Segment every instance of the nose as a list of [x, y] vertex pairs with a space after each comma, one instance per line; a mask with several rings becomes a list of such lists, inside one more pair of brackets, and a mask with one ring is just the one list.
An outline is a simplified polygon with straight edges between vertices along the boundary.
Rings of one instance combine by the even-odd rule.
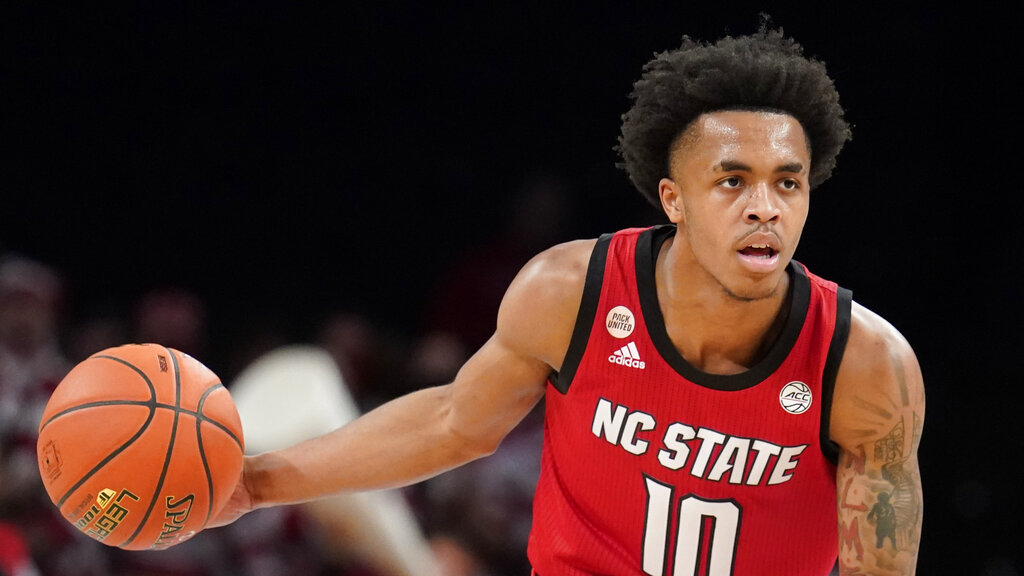
[[779, 219], [780, 213], [780, 209], [779, 202], [768, 184], [761, 183], [751, 188], [744, 211], [744, 219], [750, 223], [759, 222], [775, 222]]

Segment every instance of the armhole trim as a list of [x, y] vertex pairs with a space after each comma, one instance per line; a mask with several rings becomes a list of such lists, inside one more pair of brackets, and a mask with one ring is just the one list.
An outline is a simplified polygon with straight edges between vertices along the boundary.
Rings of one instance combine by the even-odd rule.
[[551, 374], [550, 382], [563, 395], [567, 393], [586, 349], [601, 295], [607, 254], [613, 234], [607, 233], [600, 236], [590, 257], [581, 301], [569, 346], [559, 372]]
[[832, 402], [836, 378], [842, 360], [849, 335], [851, 322], [852, 298], [852, 292], [844, 288], [837, 288], [837, 299], [836, 322], [826, 359], [822, 377], [822, 394], [823, 398], [821, 415], [820, 438], [821, 449], [826, 459], [834, 465], [838, 465], [839, 447], [830, 437], [830, 422]]

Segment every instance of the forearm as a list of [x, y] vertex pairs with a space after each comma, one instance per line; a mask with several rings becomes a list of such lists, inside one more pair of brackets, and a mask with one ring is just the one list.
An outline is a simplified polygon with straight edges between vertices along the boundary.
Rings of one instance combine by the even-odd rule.
[[335, 431], [288, 448], [255, 456], [247, 463], [245, 481], [253, 497], [255, 507], [298, 503], [337, 493], [392, 488], [415, 483], [487, 454], [488, 449], [456, 433], [449, 421], [451, 386], [442, 386], [418, 391], [385, 404]]

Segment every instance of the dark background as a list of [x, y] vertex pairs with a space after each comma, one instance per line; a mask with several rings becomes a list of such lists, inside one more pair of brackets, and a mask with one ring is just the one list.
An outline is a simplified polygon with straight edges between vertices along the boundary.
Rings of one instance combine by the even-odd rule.
[[734, 3], [590, 2], [573, 8], [547, 3], [493, 1], [463, 4], [382, 2], [330, 7], [214, 2], [197, 8], [148, 2], [103, 10], [87, 4], [3, 7], [0, 249], [29, 255], [59, 268], [69, 285], [69, 316], [128, 301], [155, 285], [175, 284], [195, 290], [211, 303], [215, 348], [244, 332], [254, 316], [276, 314], [300, 340], [325, 310], [349, 306], [396, 330], [415, 330], [428, 287], [457, 254], [492, 234], [508, 217], [509, 204], [532, 174], [552, 175], [566, 182], [574, 216], [562, 232], [566, 237], [592, 237], [621, 227], [661, 222], [614, 166], [618, 122], [641, 67], [655, 52], [676, 47], [683, 33], [702, 39], [755, 30], [762, 9], [830, 68], [855, 131], [831, 180], [815, 192], [811, 217], [796, 257], [817, 273], [852, 288], [858, 301], [889, 319], [915, 345], [930, 395], [921, 457], [928, 502], [919, 574], [1021, 574], [1018, 539], [1021, 436], [1013, 422], [1020, 341], [1016, 331], [1020, 290], [1011, 266], [1019, 247], [1009, 241], [1019, 199], [1017, 116], [1020, 48], [1007, 37], [1016, 32], [1004, 14], [969, 8], [816, 6], [745, 8]]

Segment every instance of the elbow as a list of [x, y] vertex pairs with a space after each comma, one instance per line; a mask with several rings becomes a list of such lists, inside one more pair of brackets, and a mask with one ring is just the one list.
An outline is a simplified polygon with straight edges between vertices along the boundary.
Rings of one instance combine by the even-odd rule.
[[471, 461], [489, 456], [496, 452], [504, 436], [491, 435], [480, 431], [468, 431], [449, 424], [448, 434], [459, 455], [459, 459], [465, 462]]
[[490, 438], [486, 437], [479, 438], [474, 444], [473, 449], [476, 458], [480, 458], [489, 456], [495, 453], [498, 449], [504, 437], [504, 436]]
[[468, 419], [453, 410], [449, 410], [443, 417], [445, 442], [455, 454], [455, 460], [462, 462], [467, 462], [492, 455], [499, 447], [507, 431], [503, 431], [501, 427], [489, 425], [472, 419]]
[[482, 398], [476, 394], [467, 394], [465, 390], [459, 390], [453, 384], [441, 389], [444, 398], [439, 421], [443, 423], [443, 433], [450, 445], [462, 461], [470, 461], [494, 454], [510, 431], [516, 426], [537, 403], [544, 391], [541, 386], [522, 391], [517, 394], [492, 395]]

